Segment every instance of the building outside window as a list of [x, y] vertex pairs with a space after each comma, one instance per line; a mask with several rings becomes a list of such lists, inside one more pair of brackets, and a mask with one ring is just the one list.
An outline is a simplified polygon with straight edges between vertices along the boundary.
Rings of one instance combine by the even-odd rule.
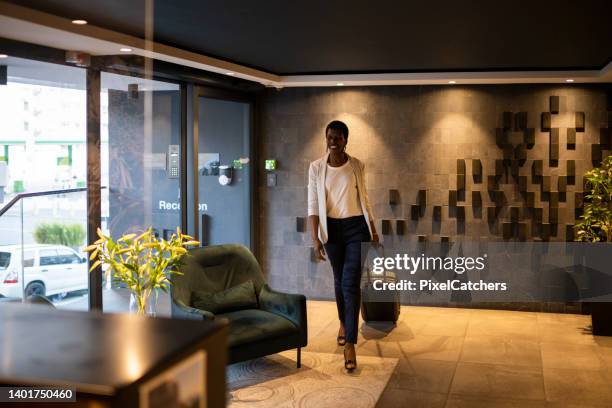
[[[0, 296], [20, 298], [34, 294], [47, 295], [58, 307], [87, 309], [88, 283], [87, 264], [81, 251], [86, 242], [87, 207], [85, 191], [61, 192], [56, 191], [85, 187], [86, 173], [86, 111], [85, 69], [58, 65], [10, 57], [8, 61], [8, 84], [0, 87], [0, 105], [4, 107], [0, 112], [0, 187], [0, 208], [7, 207], [6, 212], [0, 216], [0, 252], [9, 262], [6, 269], [0, 272]], [[19, 198], [20, 193], [36, 193], [36, 196]], [[10, 206], [10, 200], [17, 200]], [[47, 259], [53, 259], [52, 266]]]

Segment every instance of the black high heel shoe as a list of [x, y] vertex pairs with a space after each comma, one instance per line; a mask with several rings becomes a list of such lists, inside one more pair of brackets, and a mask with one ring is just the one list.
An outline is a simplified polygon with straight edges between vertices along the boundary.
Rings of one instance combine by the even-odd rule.
[[346, 344], [346, 340], [345, 336], [337, 336], [337, 344], [340, 346], [344, 346]]
[[344, 366], [347, 371], [347, 372], [351, 373], [352, 372], [356, 369], [357, 366], [356, 357], [355, 360], [351, 360], [347, 359], [346, 354], [346, 349], [344, 349]]

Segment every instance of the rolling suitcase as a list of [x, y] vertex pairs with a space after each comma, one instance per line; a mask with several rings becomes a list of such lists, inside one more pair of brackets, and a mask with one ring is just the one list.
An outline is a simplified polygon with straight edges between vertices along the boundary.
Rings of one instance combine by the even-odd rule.
[[[373, 275], [368, 263], [365, 268], [365, 276], [362, 280], [361, 307], [361, 314], [362, 318], [365, 322], [378, 321], [384, 321], [396, 323], [400, 313], [400, 297], [398, 291], [388, 291], [384, 292], [375, 290], [373, 284], [377, 280], [381, 280], [384, 282], [396, 282], [396, 278], [395, 274], [384, 270], [382, 275]], [[368, 257], [374, 251], [377, 256], [384, 256], [384, 248], [379, 244], [379, 252], [372, 246], [368, 252]]]

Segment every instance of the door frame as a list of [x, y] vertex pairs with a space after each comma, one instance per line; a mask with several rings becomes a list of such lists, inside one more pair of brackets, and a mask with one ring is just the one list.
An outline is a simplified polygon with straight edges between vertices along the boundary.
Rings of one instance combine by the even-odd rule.
[[199, 179], [198, 168], [199, 138], [199, 110], [201, 97], [245, 103], [249, 105], [249, 117], [250, 121], [249, 132], [249, 164], [251, 168], [249, 180], [251, 184], [251, 192], [249, 198], [249, 222], [250, 250], [256, 254], [256, 239], [258, 228], [258, 218], [255, 211], [257, 204], [258, 161], [256, 144], [258, 140], [255, 122], [256, 118], [257, 100], [252, 93], [195, 85], [191, 85], [192, 91], [187, 93], [187, 98], [191, 97], [191, 109], [188, 109], [188, 120], [191, 126], [186, 146], [187, 156], [185, 162], [188, 186], [186, 190], [188, 203], [186, 212], [188, 231], [196, 240], [200, 240], [201, 222], [198, 209], [199, 203]]
[[[179, 80], [154, 74], [148, 77], [140, 73], [105, 65], [103, 57], [92, 57], [93, 67], [86, 68], [86, 93], [87, 107], [86, 111], [87, 129], [87, 165], [86, 176], [88, 189], [87, 194], [87, 245], [92, 245], [98, 238], [96, 231], [102, 226], [101, 213], [102, 196], [101, 171], [102, 162], [101, 141], [101, 104], [102, 74], [107, 73], [175, 84], [179, 86], [180, 97], [180, 156], [181, 162], [179, 182], [180, 188], [180, 223], [182, 232], [187, 230], [187, 217], [185, 209], [187, 202], [184, 192], [187, 185], [186, 167], [185, 163], [187, 135], [186, 89], [187, 84]], [[89, 310], [103, 310], [103, 275], [101, 266], [99, 266], [89, 273]]]
[[[197, 176], [197, 162], [192, 162], [193, 151], [188, 150], [196, 135], [198, 116], [193, 114], [201, 96], [251, 103], [251, 130], [250, 157], [253, 168], [250, 181], [252, 188], [250, 200], [251, 215], [251, 249], [258, 247], [256, 236], [258, 223], [258, 195], [259, 163], [257, 154], [259, 141], [257, 132], [259, 115], [259, 93], [265, 89], [263, 85], [249, 81], [224, 75], [159, 61], [151, 60], [153, 68], [146, 76], [143, 70], [144, 60], [135, 56], [113, 56], [91, 56], [92, 64], [84, 69], [86, 77], [86, 154], [87, 212], [87, 245], [98, 239], [96, 231], [101, 225], [101, 200], [100, 103], [101, 73], [105, 72], [140, 78], [147, 77], [154, 80], [179, 84], [181, 95], [181, 169], [180, 176], [181, 198], [181, 227], [183, 231], [192, 231], [193, 225], [189, 222], [199, 222], [196, 212], [192, 212], [194, 203], [197, 212], [197, 181], [193, 176]], [[0, 37], [0, 47], [10, 55], [20, 58], [68, 66], [75, 66], [65, 61], [65, 50]], [[89, 286], [89, 310], [102, 310], [102, 271], [99, 267], [88, 274]], [[195, 194], [191, 191], [195, 187]]]

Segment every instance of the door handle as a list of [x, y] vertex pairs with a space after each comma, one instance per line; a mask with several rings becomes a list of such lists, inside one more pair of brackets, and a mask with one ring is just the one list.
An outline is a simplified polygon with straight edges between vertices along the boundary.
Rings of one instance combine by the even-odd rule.
[[48, 269], [42, 269], [41, 272], [48, 272]]
[[205, 246], [208, 245], [208, 237], [209, 229], [210, 217], [207, 213], [203, 213], [201, 217], [201, 246]]

